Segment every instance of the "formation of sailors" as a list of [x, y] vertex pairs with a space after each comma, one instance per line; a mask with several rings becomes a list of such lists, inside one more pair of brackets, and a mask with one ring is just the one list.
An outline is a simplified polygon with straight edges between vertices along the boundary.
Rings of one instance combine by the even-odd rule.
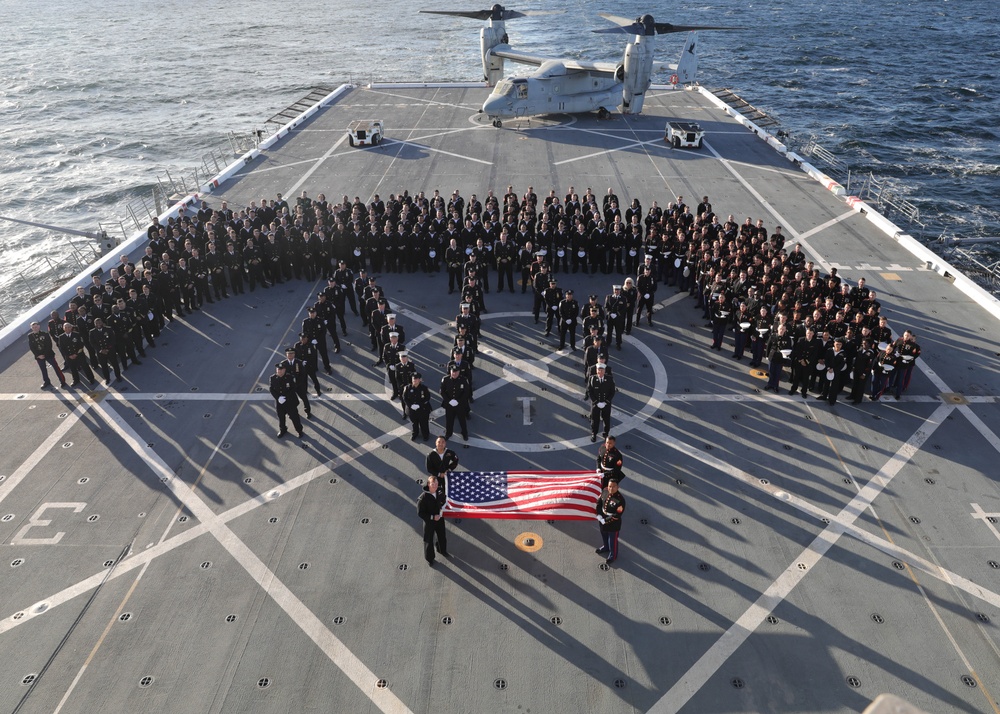
[[921, 349], [911, 329], [895, 337], [875, 292], [867, 287], [863, 277], [853, 288], [842, 281], [834, 267], [826, 277], [801, 255], [801, 246], [797, 244], [788, 256], [782, 250], [767, 263], [756, 257], [748, 264], [739, 251], [730, 254], [731, 260], [715, 260], [717, 253], [699, 263], [697, 279], [690, 291], [698, 300], [696, 308], [702, 310], [714, 337], [710, 347], [721, 352], [726, 335], [731, 335], [734, 348], [732, 359], [742, 360], [749, 349], [751, 368], [768, 364], [766, 389], [779, 393], [784, 369], [788, 368], [789, 396], [800, 392], [804, 399], [810, 391], [833, 406], [846, 388], [853, 404], [860, 404], [866, 394], [876, 403], [888, 391], [898, 400], [909, 385]]
[[[731, 336], [737, 361], [750, 352], [752, 367], [768, 362], [769, 388], [777, 391], [783, 367], [790, 366], [791, 392], [814, 390], [832, 403], [848, 385], [855, 403], [866, 393], [875, 400], [890, 389], [899, 398], [908, 385], [920, 349], [910, 331], [894, 339], [876, 295], [861, 279], [851, 288], [833, 270], [823, 276], [797, 246], [786, 252], [780, 225], [770, 235], [761, 220], [720, 220], [706, 195], [693, 211], [680, 196], [662, 208], [654, 201], [646, 211], [635, 197], [623, 204], [611, 189], [598, 198], [589, 187], [581, 195], [571, 186], [562, 199], [552, 190], [541, 200], [531, 187], [519, 197], [510, 185], [502, 196], [463, 197], [457, 189], [446, 199], [440, 192], [375, 196], [367, 203], [346, 196], [337, 204], [303, 193], [291, 205], [279, 194], [234, 212], [224, 200], [215, 210], [203, 202], [198, 212], [149, 226], [144, 254], [134, 263], [125, 255], [107, 277], [95, 274], [89, 287], [80, 286], [64, 314], [52, 313], [46, 332], [34, 328], [28, 340], [47, 387], [55, 349], [59, 349], [75, 385], [95, 381], [94, 366], [109, 383], [153, 347], [165, 323], [227, 297], [293, 280], [327, 281], [303, 322], [299, 343], [290, 346], [310, 383], [321, 393], [315, 374], [320, 364], [331, 373], [327, 337], [338, 354], [348, 306], [367, 328], [378, 366], [386, 368], [394, 399], [404, 397], [417, 371], [405, 349], [406, 337], [373, 273], [446, 272], [449, 293], [460, 292], [454, 347], [440, 389], [450, 436], [456, 420], [465, 439], [472, 401], [472, 373], [490, 286], [514, 291], [514, 274], [520, 273], [521, 293], [531, 289], [535, 324], [545, 318], [545, 335], [557, 331], [560, 348], [577, 349], [577, 329], [582, 325], [586, 384], [598, 377], [598, 354], [611, 383], [607, 349], [639, 325], [644, 312], [651, 328], [657, 288], [670, 287], [693, 296], [713, 331], [712, 347], [721, 351], [726, 336]], [[559, 286], [559, 276], [582, 272], [624, 276], [603, 298], [592, 294], [583, 305]], [[607, 432], [608, 397], [594, 401]], [[412, 408], [403, 400], [407, 419], [427, 407]], [[428, 437], [419, 419], [413, 434]]]

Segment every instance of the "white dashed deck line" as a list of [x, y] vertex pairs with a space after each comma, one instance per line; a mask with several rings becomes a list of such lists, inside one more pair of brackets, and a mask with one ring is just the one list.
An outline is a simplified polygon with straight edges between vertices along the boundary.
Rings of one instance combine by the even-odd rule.
[[[941, 424], [954, 407], [942, 404], [931, 415], [842, 510], [830, 518], [827, 526], [744, 613], [649, 711], [656, 714], [679, 711], [707, 682], [751, 635], [764, 620], [808, 574], [843, 534], [851, 529], [855, 535], [864, 532], [853, 528], [854, 523], [887, 486]], [[702, 455], [660, 431], [659, 436], [664, 444], [702, 461]], [[939, 570], [921, 558], [909, 553], [909, 558], [923, 563], [928, 573], [943, 578]], [[969, 584], [978, 594], [1000, 602], [1000, 596]], [[786, 491], [780, 491], [780, 500], [791, 503], [793, 499]], [[814, 511], [813, 507], [806, 508], [803, 500], [795, 499], [795, 505], [803, 510]], [[714, 459], [722, 472], [734, 475], [733, 471]], [[756, 488], [763, 484], [754, 484], [747, 477], [738, 479]], [[874, 545], [873, 537], [857, 535], [863, 540]]]

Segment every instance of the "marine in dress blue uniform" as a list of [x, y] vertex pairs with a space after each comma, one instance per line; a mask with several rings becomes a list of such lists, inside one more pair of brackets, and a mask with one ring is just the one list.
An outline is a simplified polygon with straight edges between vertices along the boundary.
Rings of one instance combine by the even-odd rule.
[[606, 560], [609, 564], [614, 562], [618, 556], [618, 543], [624, 511], [626, 504], [624, 496], [620, 493], [618, 481], [611, 479], [607, 484], [596, 504], [596, 515], [599, 523], [602, 540], [602, 546], [595, 551], [599, 554], [606, 556]]

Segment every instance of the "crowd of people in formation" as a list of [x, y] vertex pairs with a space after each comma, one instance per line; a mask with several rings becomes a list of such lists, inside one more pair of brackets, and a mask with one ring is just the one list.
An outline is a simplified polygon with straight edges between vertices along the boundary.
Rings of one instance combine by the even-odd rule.
[[[721, 218], [705, 195], [692, 211], [681, 196], [661, 207], [655, 200], [646, 210], [635, 197], [622, 202], [610, 188], [600, 198], [589, 189], [538, 197], [531, 186], [519, 197], [510, 185], [502, 196], [425, 193], [375, 196], [367, 203], [345, 196], [338, 204], [302, 193], [291, 205], [279, 195], [234, 211], [224, 203], [149, 226], [144, 254], [134, 262], [125, 254], [107, 276], [94, 274], [91, 286], [78, 286], [64, 313], [52, 312], [46, 329], [34, 322], [27, 339], [46, 388], [51, 387], [50, 367], [64, 389], [96, 384], [97, 370], [108, 385], [153, 348], [166, 324], [207, 304], [293, 280], [326, 281], [304, 317], [296, 344], [288, 345], [270, 380], [282, 438], [291, 424], [300, 438], [305, 436], [298, 406], [312, 419], [310, 393], [322, 396], [318, 370], [332, 374], [330, 347], [339, 354], [348, 307], [368, 332], [374, 369], [383, 369], [413, 441], [430, 439], [429, 419], [436, 406], [444, 408], [445, 432], [427, 459], [428, 481], [417, 507], [424, 526], [424, 556], [433, 566], [436, 552], [449, 556], [442, 513], [446, 473], [459, 465], [457, 455], [446, 446], [456, 427], [467, 442], [474, 398], [475, 368], [490, 289], [529, 292], [534, 323], [563, 350], [582, 351], [580, 392], [590, 403], [590, 441], [606, 437], [597, 459], [604, 489], [595, 509], [603, 542], [596, 552], [613, 563], [626, 502], [619, 488], [622, 460], [610, 430], [611, 405], [617, 391], [609, 356], [633, 330], [653, 327], [653, 307], [666, 289], [689, 293], [712, 331], [711, 348], [721, 352], [731, 339], [734, 359], [767, 369], [767, 389], [779, 394], [786, 365], [789, 394], [810, 394], [834, 404], [846, 388], [855, 404], [891, 393], [898, 399], [907, 388], [921, 349], [912, 330], [894, 336], [875, 293], [861, 280], [849, 287], [832, 268], [825, 276], [796, 245], [788, 250], [780, 226], [769, 233], [762, 220]], [[453, 335], [444, 373], [425, 377], [406, 348], [407, 335], [376, 275], [420, 272], [446, 275], [448, 294], [457, 293]], [[608, 293], [579, 299], [560, 280], [573, 273], [611, 275]]]
[[[712, 330], [712, 348], [721, 351], [727, 338], [733, 341], [733, 358], [768, 367], [767, 389], [779, 392], [784, 367], [789, 366], [789, 393], [813, 393], [833, 404], [845, 388], [854, 402], [905, 392], [921, 348], [910, 330], [896, 337], [881, 312], [881, 303], [862, 278], [850, 287], [833, 270], [824, 275], [796, 245], [788, 250], [780, 226], [769, 233], [762, 220], [721, 218], [706, 196], [692, 209], [681, 196], [661, 207], [655, 200], [646, 210], [637, 198], [622, 200], [609, 188], [602, 196], [570, 187], [562, 198], [552, 189], [541, 199], [531, 187], [519, 196], [510, 185], [502, 196], [431, 193], [376, 195], [367, 203], [344, 196], [338, 204], [303, 193], [291, 204], [279, 194], [234, 211], [225, 201], [149, 225], [144, 253], [135, 261], [124, 255], [108, 275], [94, 274], [90, 286], [79, 286], [64, 313], [52, 312], [47, 329], [33, 324], [28, 344], [48, 388], [50, 365], [63, 386], [116, 381], [152, 347], [164, 326], [180, 315], [190, 315], [208, 303], [293, 280], [326, 282], [302, 323], [301, 335], [272, 380], [271, 390], [299, 433], [298, 404], [310, 417], [309, 386], [319, 395], [318, 369], [331, 373], [329, 342], [338, 353], [348, 307], [368, 331], [376, 367], [384, 368], [404, 418], [413, 422], [413, 439], [429, 439], [430, 387], [437, 388], [449, 438], [457, 425], [466, 440], [474, 401], [475, 364], [489, 289], [529, 292], [535, 323], [574, 352], [582, 341], [582, 389], [591, 403], [591, 439], [609, 432], [610, 411], [616, 388], [608, 356], [612, 344], [621, 351], [623, 335], [653, 324], [653, 306], [665, 288], [690, 294]], [[444, 374], [424, 377], [405, 348], [407, 337], [375, 275], [418, 271], [440, 274], [450, 294], [457, 293], [454, 342]], [[609, 292], [580, 301], [558, 282], [575, 272], [612, 276]]]

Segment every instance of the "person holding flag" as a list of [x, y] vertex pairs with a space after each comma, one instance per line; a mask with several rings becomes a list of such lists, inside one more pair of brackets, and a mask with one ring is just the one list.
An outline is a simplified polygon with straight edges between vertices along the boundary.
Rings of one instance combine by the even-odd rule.
[[619, 490], [618, 480], [610, 479], [607, 484], [596, 504], [596, 515], [600, 528], [603, 544], [595, 553], [606, 555], [607, 564], [612, 564], [618, 557], [618, 542], [622, 519], [626, 504], [625, 499]]
[[442, 486], [446, 484], [447, 473], [456, 469], [459, 464], [459, 459], [455, 451], [448, 448], [446, 438], [442, 436], [438, 436], [435, 442], [435, 449], [428, 454], [426, 460], [426, 470], [429, 475], [437, 476]]
[[437, 540], [436, 548], [443, 556], [450, 557], [447, 551], [447, 540], [442, 511], [446, 499], [444, 491], [440, 486], [437, 476], [430, 475], [420, 496], [417, 505], [419, 517], [424, 521], [423, 539], [424, 543], [424, 556], [429, 566], [433, 567], [435, 562], [435, 536]]

